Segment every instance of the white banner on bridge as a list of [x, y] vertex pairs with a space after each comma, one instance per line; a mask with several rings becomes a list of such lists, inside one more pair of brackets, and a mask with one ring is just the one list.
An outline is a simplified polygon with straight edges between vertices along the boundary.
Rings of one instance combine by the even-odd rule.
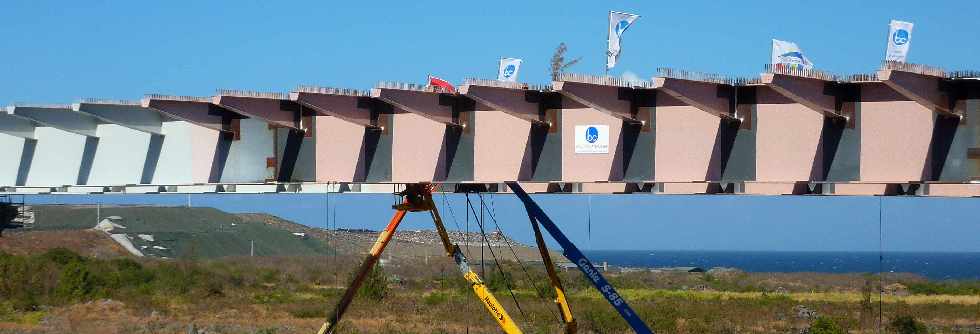
[[575, 154], [605, 154], [609, 153], [609, 125], [576, 125], [574, 130], [575, 132]]
[[498, 81], [516, 82], [522, 62], [522, 59], [514, 58], [502, 58], [499, 62], [498, 77]]
[[913, 23], [901, 21], [893, 20], [890, 23], [887, 48], [885, 60], [889, 61], [906, 62], [907, 54], [909, 50], [913, 25]]
[[775, 65], [781, 64], [789, 68], [812, 69], [814, 66], [812, 62], [804, 55], [802, 50], [795, 43], [781, 40], [772, 39], [772, 64]]

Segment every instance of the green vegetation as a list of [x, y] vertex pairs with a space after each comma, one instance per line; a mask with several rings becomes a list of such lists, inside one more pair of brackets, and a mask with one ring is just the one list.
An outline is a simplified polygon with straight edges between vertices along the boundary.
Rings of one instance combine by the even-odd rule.
[[[185, 332], [189, 319], [215, 333], [253, 333], [263, 330], [285, 333], [315, 332], [344, 290], [361, 257], [230, 257], [208, 260], [98, 259], [81, 256], [65, 249], [55, 249], [35, 255], [0, 254], [0, 331], [11, 323], [29, 329], [67, 314], [104, 314], [92, 309], [111, 299], [129, 310], [131, 318], [113, 320], [141, 328], [132, 332]], [[857, 275], [851, 278], [854, 284], [851, 290], [816, 285], [805, 279], [823, 282], [822, 274], [807, 274], [795, 281], [773, 274], [608, 273], [609, 277], [635, 310], [658, 333], [786, 333], [807, 330], [811, 333], [874, 333], [879, 309], [872, 282]], [[450, 260], [424, 263], [394, 260], [370, 273], [341, 325], [345, 333], [422, 333], [497, 332], [495, 324]], [[484, 275], [488, 284], [496, 288], [496, 297], [528, 333], [553, 333], [563, 331], [556, 318], [554, 303], [534, 290], [549, 286], [543, 268], [529, 266], [530, 278], [513, 262], [503, 261], [502, 273], [489, 265]], [[953, 326], [975, 326], [980, 296], [917, 295], [885, 300], [883, 311], [889, 331], [900, 333], [925, 333], [930, 327], [939, 332], [957, 332]], [[629, 333], [628, 326], [576, 270], [559, 272], [581, 333]], [[793, 287], [797, 292], [771, 293], [773, 285]], [[169, 327], [138, 327], [161, 326], [168, 321], [175, 323]], [[513, 297], [506, 291], [509, 286], [515, 292]]]
[[389, 279], [387, 275], [380, 266], [375, 266], [368, 274], [363, 283], [358, 291], [358, 296], [378, 302], [385, 298], [389, 291]]
[[914, 294], [933, 295], [980, 295], [980, 281], [941, 281], [937, 282], [918, 282], [908, 283], [909, 292]]
[[903, 315], [894, 318], [889, 324], [888, 328], [892, 331], [899, 334], [925, 334], [929, 332], [926, 326], [909, 315]]
[[848, 332], [838, 324], [832, 319], [827, 317], [818, 317], [813, 323], [810, 328], [809, 331], [810, 334], [845, 334]]

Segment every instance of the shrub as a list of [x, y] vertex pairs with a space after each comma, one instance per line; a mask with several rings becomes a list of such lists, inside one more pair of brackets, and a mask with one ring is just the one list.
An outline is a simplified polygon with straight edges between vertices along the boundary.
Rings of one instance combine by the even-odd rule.
[[449, 295], [447, 293], [435, 291], [424, 295], [423, 299], [423, 303], [430, 306], [442, 304], [446, 303], [449, 299]]
[[928, 328], [923, 324], [910, 315], [904, 315], [893, 318], [889, 325], [890, 330], [899, 334], [923, 334], [928, 333]]
[[388, 277], [381, 267], [376, 265], [368, 274], [358, 291], [358, 295], [376, 301], [382, 300], [388, 293], [389, 288], [388, 283]]
[[980, 282], [974, 281], [947, 281], [943, 282], [915, 282], [907, 284], [909, 291], [913, 294], [938, 295], [975, 295], [980, 294]]
[[95, 276], [85, 264], [76, 261], [69, 263], [63, 267], [59, 283], [55, 291], [57, 296], [65, 300], [73, 301], [84, 300], [91, 296], [97, 290], [97, 285]]
[[327, 312], [324, 305], [319, 303], [301, 303], [299, 304], [289, 305], [286, 309], [288, 313], [292, 315], [293, 317], [306, 319], [309, 318], [324, 318]]
[[72, 251], [65, 248], [57, 247], [59, 248], [54, 248], [47, 251], [41, 255], [41, 259], [46, 261], [55, 263], [63, 266], [68, 264], [72, 262], [83, 262], [84, 258], [80, 255]]
[[847, 332], [836, 322], [833, 319], [826, 317], [821, 316], [816, 318], [814, 322], [811, 324], [809, 332], [811, 334], [846, 334]]
[[515, 287], [512, 275], [508, 272], [500, 270], [494, 270], [496, 271], [491, 271], [485, 281], [486, 286], [493, 292], [497, 292], [504, 291], [508, 289], [514, 289]]
[[595, 333], [618, 333], [626, 331], [628, 325], [616, 312], [601, 308], [588, 308], [582, 313], [582, 317], [588, 329]]

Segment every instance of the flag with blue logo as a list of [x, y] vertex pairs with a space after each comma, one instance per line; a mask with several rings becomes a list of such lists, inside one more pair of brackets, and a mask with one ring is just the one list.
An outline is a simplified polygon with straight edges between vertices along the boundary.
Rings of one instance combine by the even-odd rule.
[[775, 66], [782, 66], [789, 70], [804, 69], [812, 69], [814, 66], [812, 62], [804, 55], [802, 50], [795, 43], [781, 40], [772, 39], [772, 64]]
[[607, 62], [606, 68], [610, 69], [615, 66], [621, 51], [621, 43], [622, 35], [633, 22], [639, 18], [639, 15], [634, 14], [610, 11], [609, 16]]
[[885, 60], [890, 61], [905, 62], [909, 48], [913, 23], [895, 20], [890, 21], [890, 28], [888, 38], [888, 42]]
[[497, 81], [516, 82], [517, 80], [518, 74], [522, 63], [522, 59], [512, 58], [502, 58], [499, 63], [498, 77]]

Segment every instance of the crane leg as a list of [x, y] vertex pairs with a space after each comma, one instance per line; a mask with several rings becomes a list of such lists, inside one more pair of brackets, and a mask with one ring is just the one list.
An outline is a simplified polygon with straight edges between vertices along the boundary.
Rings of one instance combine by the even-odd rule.
[[452, 243], [430, 193], [425, 194], [426, 209], [430, 211], [435, 226], [448, 256], [452, 258], [465, 279], [469, 282], [475, 294], [504, 332], [508, 334], [522, 334], [522, 332], [500, 303], [494, 296], [481, 279], [470, 267], [466, 258], [462, 253], [458, 245]]
[[523, 204], [529, 216], [540, 223], [552, 237], [563, 249], [563, 254], [583, 272], [588, 280], [613, 307], [637, 334], [652, 334], [653, 332], [634, 311], [625, 300], [594, 266], [591, 262], [561, 231], [558, 227], [537, 204], [530, 197], [517, 182], [505, 182]]
[[349, 306], [361, 285], [380, 257], [383, 251], [394, 235], [395, 231], [407, 212], [408, 210], [398, 209], [387, 226], [379, 235], [357, 272], [344, 294], [332, 312], [327, 315], [328, 317], [317, 333], [322, 334], [333, 333], [337, 324]]

